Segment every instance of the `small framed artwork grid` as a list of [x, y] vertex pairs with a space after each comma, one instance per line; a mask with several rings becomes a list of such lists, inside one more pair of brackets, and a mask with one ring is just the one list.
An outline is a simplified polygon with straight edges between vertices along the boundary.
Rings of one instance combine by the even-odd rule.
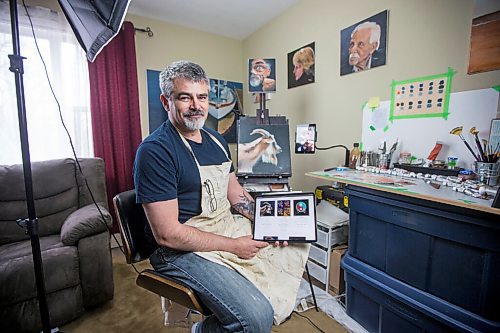
[[401, 81], [396, 82], [392, 81], [392, 87], [390, 113], [389, 119], [391, 122], [396, 119], [422, 118], [431, 117], [441, 117], [447, 120], [452, 77], [455, 73], [454, 69], [449, 68], [447, 73]]

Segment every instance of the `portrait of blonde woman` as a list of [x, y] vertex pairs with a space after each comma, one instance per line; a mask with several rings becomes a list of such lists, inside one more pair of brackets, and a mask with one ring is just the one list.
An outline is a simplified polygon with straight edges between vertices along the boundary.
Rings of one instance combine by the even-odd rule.
[[294, 51], [290, 52], [288, 55], [288, 88], [291, 88], [315, 82], [315, 42], [312, 43]]

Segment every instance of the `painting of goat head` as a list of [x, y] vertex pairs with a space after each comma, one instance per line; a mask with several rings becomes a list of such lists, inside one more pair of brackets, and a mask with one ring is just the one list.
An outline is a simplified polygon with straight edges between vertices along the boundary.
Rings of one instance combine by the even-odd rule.
[[238, 131], [238, 149], [237, 153], [238, 159], [238, 175], [254, 175], [259, 176], [282, 175], [291, 175], [291, 167], [289, 141], [289, 131], [288, 124], [276, 125], [257, 125], [254, 118], [244, 118], [240, 119]]

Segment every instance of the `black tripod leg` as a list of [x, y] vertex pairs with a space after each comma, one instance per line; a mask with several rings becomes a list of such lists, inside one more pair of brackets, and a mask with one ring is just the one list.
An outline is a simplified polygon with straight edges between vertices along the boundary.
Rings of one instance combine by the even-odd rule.
[[307, 263], [306, 264], [305, 266], [307, 274], [310, 287], [314, 303], [316, 311], [319, 312], [316, 299], [315, 294], [311, 280], [311, 279]]

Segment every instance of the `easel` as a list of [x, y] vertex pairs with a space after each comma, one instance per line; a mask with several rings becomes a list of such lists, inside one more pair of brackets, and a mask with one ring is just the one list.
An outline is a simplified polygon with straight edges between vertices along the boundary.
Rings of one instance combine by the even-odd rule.
[[[288, 179], [291, 175], [291, 172], [287, 173], [272, 173], [263, 175], [251, 172], [249, 173], [238, 173], [238, 179], [241, 185], [247, 189], [252, 188], [252, 185], [269, 185], [269, 192], [273, 189], [285, 191], [289, 191]], [[256, 117], [243, 117], [238, 119], [238, 129], [243, 121], [248, 125], [250, 122], [255, 121], [255, 125], [279, 125], [288, 126], [288, 121], [285, 116], [269, 116], [269, 109], [266, 108], [265, 93], [259, 93], [259, 107], [256, 111]], [[248, 192], [252, 195], [268, 191], [252, 190]]]
[[257, 122], [257, 124], [264, 125], [270, 125], [269, 114], [269, 109], [266, 108], [266, 94], [264, 93], [259, 93], [259, 109], [256, 110]]
[[[266, 108], [266, 93], [259, 93], [259, 107], [256, 111], [256, 125], [279, 125], [288, 126], [288, 120], [283, 116], [269, 117], [269, 109]], [[240, 184], [244, 187], [250, 180], [254, 184], [272, 184], [281, 184], [285, 187], [286, 185], [286, 191], [290, 190], [288, 183], [288, 179], [291, 174], [287, 175], [269, 175], [263, 176], [248, 174], [238, 177]], [[308, 266], [306, 261], [305, 268], [314, 303], [315, 308], [317, 312], [319, 311]], [[250, 192], [251, 196], [252, 192]]]

